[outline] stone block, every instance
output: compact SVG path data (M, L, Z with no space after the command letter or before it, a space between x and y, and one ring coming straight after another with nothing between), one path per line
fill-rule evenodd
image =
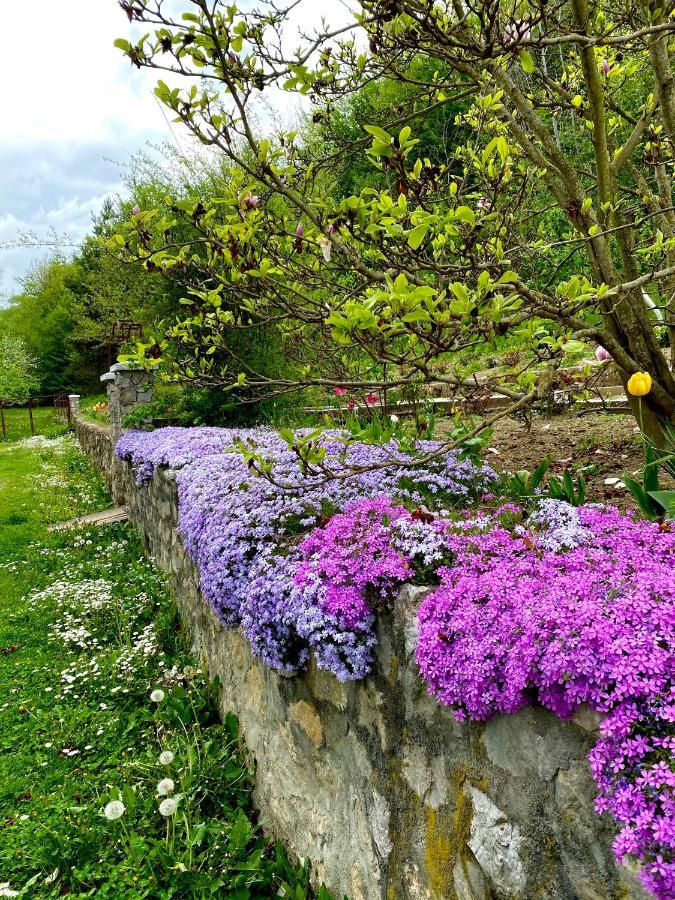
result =
M321 719L315 707L303 700L299 700L290 707L290 720L302 730L306 735L313 747L317 749L323 745L324 741L324 734Z

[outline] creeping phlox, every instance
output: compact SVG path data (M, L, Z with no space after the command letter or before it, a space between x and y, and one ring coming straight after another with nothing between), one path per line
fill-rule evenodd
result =
M314 545L303 546L302 540L331 515L354 508L355 503L384 496L411 507L431 504L439 513L481 495L497 479L493 471L450 453L413 472L404 465L367 470L368 466L386 461L404 464L411 459L394 446L346 445L339 431L330 432L324 437L328 461L335 467L366 468L357 475L327 482L323 478L302 476L295 453L274 432L260 429L166 428L151 432L127 432L117 444L116 454L131 463L139 483L147 481L159 465L178 469L179 528L185 548L199 567L201 591L227 627L241 626L255 653L269 666L291 674L305 667L311 646L317 653L317 662L345 680L364 677L370 669L374 640L372 612L363 607L363 615L347 621L341 611L336 615L335 590L351 591L355 603L363 584L312 585L305 557L317 552ZM254 442L263 455L274 460L275 483L251 473L243 457L231 452L237 439ZM439 445L424 440L419 449L429 452ZM335 536L335 524L320 539L329 542ZM400 581L413 571L402 567ZM362 532L356 521L354 544ZM298 582L296 578L301 567L304 575ZM420 539L410 532L410 542Z
M433 696L451 707L459 720L482 720L521 709L534 698L564 719L583 703L605 715L599 740L590 755L591 769L599 787L598 811L609 811L621 826L614 848L620 860L630 856L640 860L644 885L662 899L675 895L675 804L673 760L675 741L675 533L608 508L590 505L576 509L563 501L539 499L528 512L511 503L490 514L452 513L452 508L480 496L494 484L494 473L450 454L413 473L402 467L376 469L324 484L301 475L293 452L272 432L208 429L164 429L149 434L129 432L118 444L117 453L132 463L140 481L149 479L158 465L178 467L179 527L185 546L199 567L202 592L228 627L241 626L256 654L272 667L291 673L304 667L311 649L318 665L349 681L369 673L375 644L375 615L389 602L397 586L414 578L438 585L420 605L417 662ZM336 463L366 467L399 452L393 447L343 446L338 432L326 436L327 455ZM242 458L228 452L236 437L251 438L276 462L275 473L283 488L250 473Z
M498 713L513 713L530 702L532 695L562 718L568 718L581 703L605 714L600 738L590 755L591 769L599 787L598 811L609 811L622 826L614 847L620 860L632 855L642 862L642 882L660 898L672 897L675 890L675 773L672 766L675 743L675 535L645 521L634 520L611 508L573 508L559 501L543 501L525 522L511 510L492 521L492 528L473 528L448 536L448 544L458 564L440 568L441 585L424 600L419 610L420 634L416 657L433 696L452 707L458 719L486 720Z

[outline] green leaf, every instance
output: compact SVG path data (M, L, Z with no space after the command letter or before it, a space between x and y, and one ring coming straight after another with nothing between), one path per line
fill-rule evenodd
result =
M669 519L675 520L675 490L655 490L648 492L650 497L658 503L666 512Z
M114 46L119 49L125 52L129 52L131 48L130 43L126 40L122 38L119 38L114 41Z
M419 308L406 314L402 317L402 321L407 323L411 323L419 321L427 321L431 318L429 314L424 308Z
M364 130L385 145L391 145L392 141L392 137L384 130L377 126L369 125L365 125Z
M654 510L654 502L650 496L645 492L642 486L629 476L624 475L622 481L634 497L638 503L642 512L651 522L657 517Z
M459 282L455 282L450 285L450 289L457 299L465 303L469 303L469 296L468 291L464 284Z
M526 74L532 74L534 71L534 62L532 56L527 50L523 49L519 51L519 58L521 66L523 70Z
M396 293L408 293L408 281L404 273L400 273L397 277L394 282L393 288Z
M648 444L645 449L645 466L644 470L643 483L645 491L650 494L659 490L659 481L658 466L656 463L656 455L653 446Z
M545 474L551 465L551 460L549 457L545 457L532 474L530 478L528 487L531 492L534 492L541 483Z
M470 207L464 206L458 206L455 211L455 216L458 220L472 225L475 224L476 219L474 211Z
M230 832L230 843L234 848L239 849L243 848L249 841L252 833L252 828L250 822L242 810L239 810L238 816Z
M417 250L425 239L428 231L428 225L422 224L415 227L408 235L408 244L413 250Z
M500 277L496 283L498 285L509 284L518 281L519 276L515 271L508 270Z

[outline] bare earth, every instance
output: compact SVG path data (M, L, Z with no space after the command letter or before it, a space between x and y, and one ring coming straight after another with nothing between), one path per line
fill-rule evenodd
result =
M528 431L523 423L508 417L496 422L485 458L495 469L508 471L533 470L544 457L549 456L553 460L550 471L559 474L569 468L572 473L582 472L586 480L590 500L609 502L624 509L635 507L631 494L622 488L604 483L607 478L620 478L626 473L638 478L643 464L643 453L641 439L632 416L595 413L585 415L566 414L549 418L536 417Z

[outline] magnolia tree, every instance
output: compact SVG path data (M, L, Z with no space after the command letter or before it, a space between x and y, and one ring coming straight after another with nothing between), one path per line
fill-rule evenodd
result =
M153 365L165 361L175 373L207 385L285 391L311 385L375 396L387 388L414 388L434 382L469 400L485 395L455 360L511 334L528 350L523 363L480 385L509 399L501 414L516 411L547 397L566 352L579 341L612 358L625 384L638 371L651 375L651 390L642 399L642 419L652 435L675 415L675 381L667 347L675 344L675 209L672 192L675 127L675 86L669 57L675 29L671 4L648 2L470 2L459 0L361 0L353 20L299 34L297 22L311 21L312 0L244 12L219 0L184 0L182 15L171 15L162 0L124 0L121 4L130 21L148 23L141 41L116 41L134 65L167 73L155 94L194 135L223 154L232 165L228 190L215 199L177 202L169 215L139 208L112 244L153 271L178 270L187 287L186 312L155 346L139 348ZM274 129L259 113L258 99L284 91L301 94L313 103L313 117L326 131L345 98L380 78L410 87L387 124L363 123L363 138L339 146ZM299 361L297 380L263 378L226 349L229 332L263 326L279 327ZM435 110L460 104L455 133L463 138L443 164L417 153L416 129ZM380 186L346 198L333 195L330 165L364 153L381 173Z
M24 402L37 386L37 379L35 375L35 362L28 353L24 344L19 338L6 334L0 336L0 402Z

